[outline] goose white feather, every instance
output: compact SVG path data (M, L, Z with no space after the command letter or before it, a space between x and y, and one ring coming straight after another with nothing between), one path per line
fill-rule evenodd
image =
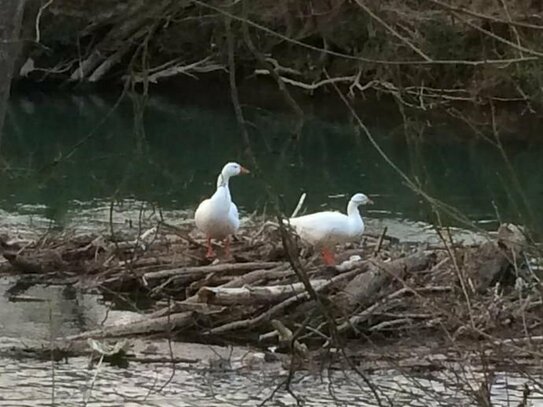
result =
M223 168L217 179L217 185L215 193L209 198L202 201L196 210L195 215L195 221L197 228L206 234L208 241L208 257L213 256L213 251L211 247L211 239L216 239L225 240L225 249L229 255L229 236L236 233L240 224L237 206L232 201L229 186L230 177L245 173L249 173L249 171L237 163L227 163Z
M300 238L307 243L321 249L326 264L334 264L333 252L333 248L336 244L354 241L360 238L364 232L365 227L364 222L358 210L358 206L370 203L374 203L367 196L361 193L356 193L350 200L347 206L347 215L338 212L330 211L324 211L298 217L290 218L288 221Z

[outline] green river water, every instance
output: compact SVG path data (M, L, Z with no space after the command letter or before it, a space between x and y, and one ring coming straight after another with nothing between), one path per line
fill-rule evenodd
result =
M374 199L375 205L366 212L368 217L430 222L433 218L431 209L384 160L364 135L357 134L355 127L344 118L326 118L316 112L308 116L299 143L291 143L294 122L286 114L276 110L247 107L250 136L249 147L240 134L238 124L228 101L204 104L184 99L178 104L171 95L151 96L141 111L142 101L127 96L114 111L115 95L80 96L72 94L27 92L14 95L11 101L2 149L4 168L0 185L0 206L9 213L34 213L63 226L67 221L66 216L81 206L92 207L115 198L155 203L167 210L193 209L201 199L213 191L216 176L225 162L235 160L251 168L255 159L258 167L252 176L233 180L233 197L243 212L271 210L271 202L278 196L285 212L290 214L302 192L307 192L306 206L310 209L328 207L343 210L349 195L362 191ZM543 217L537 209L543 202L543 183L540 178L543 165L543 144L516 143L505 146L510 166L494 146L476 139L470 142L458 142L455 136L463 136L464 129L454 129L437 123L427 131L426 142L406 142L401 121L395 119L385 110L373 109L369 118L371 132L390 159L428 194L454 207L471 220L492 229L498 220L527 224L536 228L543 223ZM455 224L459 222L445 217L445 223Z

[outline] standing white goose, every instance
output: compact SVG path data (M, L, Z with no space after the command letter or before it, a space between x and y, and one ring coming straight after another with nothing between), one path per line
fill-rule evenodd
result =
M330 211L319 212L289 219L290 224L303 241L321 249L321 254L326 265L335 265L334 246L339 243L345 243L359 239L363 233L365 228L363 220L357 206L374 203L367 196L361 193L356 193L350 200L347 206L347 215L338 212Z
M230 177L242 174L249 173L249 171L238 163L230 162L225 165L218 177L217 182L217 188L214 194L209 198L202 201L196 210L195 215L195 221L197 228L206 234L208 251L205 257L212 257L214 254L211 244L211 239L218 239L224 241L226 255L229 255L229 236L236 233L240 225L238 211L236 205L232 202L229 187L229 181Z

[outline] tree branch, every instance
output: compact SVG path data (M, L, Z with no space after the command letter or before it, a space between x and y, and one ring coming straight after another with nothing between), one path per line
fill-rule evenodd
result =
M433 62L433 60L429 57L406 38L401 35L382 19L364 4L362 0L355 0L358 5L371 17L380 24L388 31L411 49L425 60L429 62Z

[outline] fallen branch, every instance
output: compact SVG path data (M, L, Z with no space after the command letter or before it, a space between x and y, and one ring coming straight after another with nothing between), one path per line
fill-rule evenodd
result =
M165 64L160 67L152 68L147 74L137 73L133 76L134 82L139 83L146 81L150 83L156 83L161 79L162 79L183 74L194 77L193 72L198 73L207 73L220 70L222 71L226 71L226 67L224 65L210 62L214 59L211 55L198 61L188 64Z
M363 306L374 303L375 299L384 286L394 279L401 279L407 273L413 272L426 269L433 260L433 256L422 253L417 253L408 257L399 259L389 263L384 263L372 260L365 263L364 268L368 271L360 274L351 281L341 292L336 295L332 301L342 309L345 314L349 314L356 306Z
M378 309L391 300L399 297L409 292L410 290L406 288L403 288L398 290L393 293L388 295L364 310L349 318L348 321L342 323L337 327L338 332L343 332L350 328L357 330L356 326L368 320L375 312Z
M142 317L142 320L126 324L114 326L83 332L83 333L67 337L66 340L71 341L90 338L120 337L143 334L148 334L158 332L170 332L176 329L186 328L193 323L193 312L184 312L182 313L174 314L158 318L148 318Z
M303 291L302 293L294 295L280 303L275 305L263 313L255 317L244 320L231 322L212 329L208 331L208 334L218 334L233 330L250 328L256 326L260 323L270 321L272 317L274 317L280 312L286 308L297 303L310 298L309 293ZM347 272L334 277L315 289L315 292L318 293L336 284L345 279L348 279L357 274L358 270Z
M293 284L274 286L261 286L236 288L214 287L205 287L199 290L198 295L201 301L209 304L220 305L241 305L246 304L257 305L274 303L292 295L300 293L305 290L303 283L293 283ZM328 282L325 280L311 280L312 285L316 290Z
M141 277L148 282L154 280L172 277L177 280L189 281L203 277L211 273L226 273L234 271L252 271L256 269L268 269L284 264L280 262L253 262L249 263L243 263L221 264L206 266L186 267L146 273Z

